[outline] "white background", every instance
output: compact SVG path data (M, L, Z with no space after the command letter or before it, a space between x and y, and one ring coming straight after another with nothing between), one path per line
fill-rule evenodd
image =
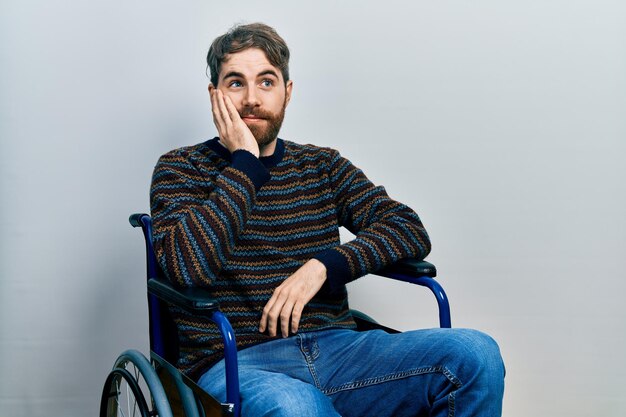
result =
M142 236L126 222L130 212L148 211L148 189L153 166L162 152L213 137L204 60L210 42L234 23L262 21L275 26L291 47L294 92L281 136L298 142L334 146L397 199L415 208L428 228L435 248L430 256L452 301L453 326L483 329L499 341L507 367L504 416L623 417L626 413L626 310L624 306L626 230L626 7L623 1L354 1L276 2L3 0L0 13L0 417L97 415L101 385L117 354L128 347L148 351ZM436 325L435 302L425 290L368 276L351 285L353 303L381 321L403 329Z

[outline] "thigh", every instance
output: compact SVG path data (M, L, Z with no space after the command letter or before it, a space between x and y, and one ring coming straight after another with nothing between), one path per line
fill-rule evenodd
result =
M300 336L278 339L244 349L238 352L238 368L243 417L280 416L324 417L339 416L335 410L330 399L312 384L313 380L301 351ZM224 373L224 361L222 360L205 373L198 382L201 387L223 403L226 397Z
M476 370L488 367L493 363L494 375L500 373L501 360L497 346L491 338L479 332L462 329L427 329L395 334L388 334L382 331L360 332L340 332L319 335L317 340L310 343L316 347L318 355L308 358L321 390L330 397L342 416L392 416L447 415L459 390L464 385L472 387L476 378Z
M339 417L330 399L318 389L309 383L291 377L281 373L244 367L239 369L241 401L242 405L242 417ZM210 374L200 379L200 386L222 402L225 398L225 385L222 377L213 378Z

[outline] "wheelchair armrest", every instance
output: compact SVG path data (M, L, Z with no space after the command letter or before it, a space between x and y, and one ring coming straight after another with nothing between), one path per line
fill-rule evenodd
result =
M151 220L149 215L144 213L135 213L130 215L129 220L130 224L134 227L144 227L144 223L145 219Z
M219 309L219 304L212 296L209 291L201 288L175 288L168 280L157 278L152 278L148 280L148 292L154 295L160 299L185 310L193 314L202 314L211 313Z
M451 328L450 308L448 300L444 290L438 282L434 278L436 275L436 269L434 265L428 262L411 258L407 258L393 264L374 273L374 274L397 280L419 285L429 288L436 298L438 304L439 310L440 327L445 328Z
M412 277L420 277L425 276L433 278L437 275L436 267L433 264L426 261L413 258L407 258L399 261L374 273L374 274L397 279L398 274L411 276Z
M208 290L196 287L177 289L167 279L150 278L147 285L149 294L178 307L192 314L198 314L206 316L216 324L222 336L224 347L224 352L226 380L227 402L233 405L236 415L239 415L240 404L236 338L234 331L226 316L219 309L219 305Z

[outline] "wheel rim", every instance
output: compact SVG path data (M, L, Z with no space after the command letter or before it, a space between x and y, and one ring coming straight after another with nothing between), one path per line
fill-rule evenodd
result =
M126 363L126 368L117 368L111 371L105 383L102 396L100 413L101 417L148 417L155 416L158 414L152 411L151 412L143 392L148 392L145 388L145 384L141 375L135 366L131 363Z

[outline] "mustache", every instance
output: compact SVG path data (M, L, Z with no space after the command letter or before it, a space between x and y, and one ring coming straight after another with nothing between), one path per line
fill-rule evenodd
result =
M277 116L269 111L258 108L246 107L244 107L240 112L239 110L240 117L244 118L242 117L250 116L263 119L271 119Z

